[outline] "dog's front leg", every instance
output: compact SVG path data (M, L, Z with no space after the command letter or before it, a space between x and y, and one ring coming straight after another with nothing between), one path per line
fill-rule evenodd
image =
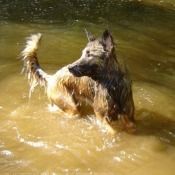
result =
M102 125L108 133L112 136L116 135L116 131L113 129L106 116L103 115L101 111L100 113L100 110L94 108L94 111L96 116L101 123Z
M108 115L109 101L110 100L108 94L107 90L105 89L101 86L96 86L98 87L95 92L96 92L95 94L93 106L94 110L94 112L96 116L103 126L108 133L112 136L116 135L116 132L112 127L108 119Z
M122 115L122 120L124 124L126 129L127 129L128 132L130 132L134 133L136 130L134 123L131 121L130 121L129 117L125 114Z

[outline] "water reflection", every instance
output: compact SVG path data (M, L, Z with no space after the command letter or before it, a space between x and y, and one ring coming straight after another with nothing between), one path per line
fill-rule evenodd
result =
M8 2L4 1L0 1L0 25L1 29L0 42L0 111L1 115L0 122L0 138L1 172L32 172L39 173L44 172L51 173L102 173L135 174L173 174L175 170L174 165L175 153L174 155L175 143L175 111L174 107L175 101L175 45L174 34L175 22L174 1L168 1L164 2L156 1L107 1L85 0L67 1L13 1ZM22 62L18 58L20 53L23 49L24 43L24 38L33 33L41 32L43 35L43 40L38 54L40 63L43 69L49 73L53 73L63 66L79 58L82 50L87 42L83 28L86 28L98 37L103 31L105 27L109 27L115 37L116 47L118 54L122 55L130 69L133 81L134 100L136 105L136 109L135 113L137 132L135 135L126 133L119 122L115 127L120 131L117 137L113 138L104 133L95 117L91 108L85 107L84 117L78 120L71 120L54 112L48 110L48 101L42 89L35 90L30 101L28 99L28 91L29 87L24 76L19 74L22 68Z

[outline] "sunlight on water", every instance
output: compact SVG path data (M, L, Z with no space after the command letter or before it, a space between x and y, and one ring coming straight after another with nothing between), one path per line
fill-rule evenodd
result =
M174 1L111 1L86 1L65 1L61 3L56 1L49 1L21 2L17 1L6 3L1 1L0 22L1 29L0 44L0 91L1 95L0 104L0 111L1 115L0 122L0 150L1 159L0 173L6 173L85 173L92 174L99 173L129 175L145 175L150 174L157 175L164 174L173 175L175 170L174 164L175 156L175 62L175 42L173 38L175 35L174 27L175 29L175 5ZM122 56L127 64L130 70L133 83L133 93L135 105L136 133L128 133L120 121L113 124L118 133L116 137L110 137L95 116L92 108L85 103L83 109L84 109L82 118L71 118L67 116L62 116L57 108L51 108L43 88L36 87L30 99L28 98L29 90L29 86L24 74L20 74L23 64L20 57L20 53L24 48L25 38L32 34L40 32L43 36L41 45L38 54L40 64L44 71L50 74L54 74L59 69L65 65L69 64L79 58L83 49L86 45L87 39L85 35L84 28L95 34L96 37L101 36L103 31L107 26L114 36L116 45L117 54Z

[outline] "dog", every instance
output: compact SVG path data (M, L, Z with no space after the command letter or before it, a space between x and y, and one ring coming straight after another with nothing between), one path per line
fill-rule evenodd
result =
M123 60L118 58L116 55L116 50L113 38L108 29L105 29L101 37L97 39L91 34L85 30L88 40L87 46L84 49L80 58L76 61L60 69L53 75L49 75L43 71L39 64L37 56L37 52L42 35L40 33L32 35L27 38L25 49L21 53L24 64L23 71L25 70L30 85L29 98L31 93L37 85L43 86L47 94L49 100L52 106L56 105L63 113L71 117L76 116L81 116L81 99L92 105L95 115L109 134L114 135L118 132L111 125L112 122L121 118L127 128L134 128L134 104L132 92L132 81L130 75L129 70Z

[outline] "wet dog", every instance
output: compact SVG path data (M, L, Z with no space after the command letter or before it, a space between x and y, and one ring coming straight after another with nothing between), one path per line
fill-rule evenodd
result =
M115 46L113 38L108 30L106 28L101 38L95 39L95 37L86 31L88 42L82 53L81 57L73 63L59 70L53 75L49 75L42 70L37 59L37 52L41 37L40 33L27 37L26 46L22 53L24 64L24 68L30 84L30 91L29 96L30 96L36 85L44 86L48 97L52 105L58 106L61 111L69 116L80 116L81 109L80 101L84 100L92 105L96 116L105 128L107 132L112 135L116 133L116 130L111 126L111 122L121 118L125 123L128 128L133 128L134 116L134 105L132 93L132 83L128 69L123 60L118 58L116 55Z

